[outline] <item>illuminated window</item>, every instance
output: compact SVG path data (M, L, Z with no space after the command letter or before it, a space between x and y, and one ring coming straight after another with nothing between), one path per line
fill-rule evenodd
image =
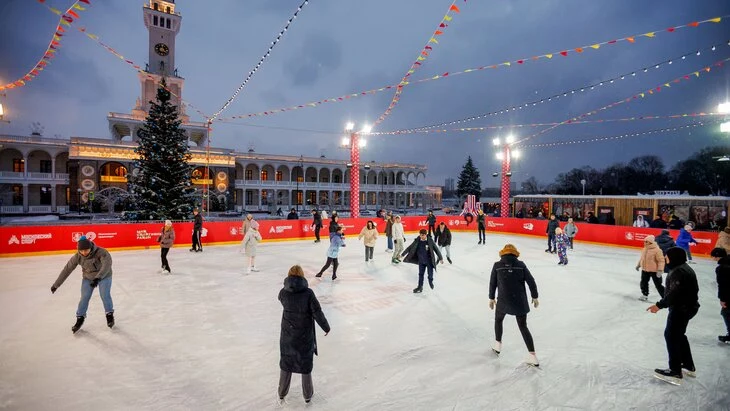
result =
M13 159L13 172L24 172L24 159Z
M266 170L262 170L261 173L261 180L263 181L268 180L268 171Z
M283 179L283 175L282 171L276 171L275 176L275 180L278 181L282 181Z

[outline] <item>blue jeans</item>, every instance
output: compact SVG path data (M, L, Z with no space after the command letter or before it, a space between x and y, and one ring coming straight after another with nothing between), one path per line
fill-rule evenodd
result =
M418 288L422 288L423 287L424 277L425 272L427 269L429 283L433 283L433 273L434 269L433 265L429 264L420 264L419 262L419 270L418 274L419 278L418 284Z
M110 276L100 280L98 285L99 293L103 303L105 313L109 313L113 312L113 304L110 292L112 283L112 277ZM93 290L91 286L91 281L83 277L81 285L81 296L76 315L80 317L85 317L88 309L89 301L92 295Z
M686 246L680 246L680 248L684 249L687 255L688 261L692 261L692 257L689 244Z
M387 239L387 249L389 250L393 250L393 240L392 236L388 236Z

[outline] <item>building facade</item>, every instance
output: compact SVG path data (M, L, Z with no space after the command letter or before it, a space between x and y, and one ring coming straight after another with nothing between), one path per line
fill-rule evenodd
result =
M145 71L140 73L141 96L130 114L109 113L108 120L111 139L73 138L67 140L47 138L38 135L22 136L0 135L0 214L64 213L86 211L121 211L127 186L127 172L133 172L138 135L149 110L149 101L155 99L157 85L164 78L180 111L182 126L193 145L191 149L194 170L191 177L203 209L211 211L274 211L278 209L319 207L346 208L350 203L350 169L347 161L313 157L259 154L252 151L244 152L220 148L208 148L208 129L204 123L190 122L181 98L184 81L175 67L175 38L181 27L181 15L175 11L175 1L152 0L143 9L144 22L149 32L149 61ZM360 188L359 199L362 209L432 207L441 206L441 188L424 186L426 169L425 165L372 162L360 165Z

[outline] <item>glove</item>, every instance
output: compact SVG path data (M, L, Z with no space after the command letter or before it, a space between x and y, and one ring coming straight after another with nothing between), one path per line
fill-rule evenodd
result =
M93 279L90 283L90 285L92 289L98 286L99 281L98 277L97 279Z
M636 271L639 271L640 267L638 266L635 267Z
M57 289L57 287L53 286L51 286L51 291L53 295Z
M539 302L537 298L533 298L532 301L534 307L537 308L538 308L539 304Z
M496 300L494 299L490 299L489 302L489 308L493 311L496 305Z

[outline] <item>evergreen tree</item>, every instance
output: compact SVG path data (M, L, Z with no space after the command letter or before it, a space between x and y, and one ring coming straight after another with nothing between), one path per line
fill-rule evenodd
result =
M479 199L481 195L481 183L480 174L477 168L473 164L471 157L469 156L467 161L462 170L458 179L457 186L457 195L461 198L467 195L475 195Z
M137 172L131 173L128 182L128 190L133 199L133 207L136 213L130 213L135 220L187 219L192 212L194 201L193 194L195 190L191 184L191 175L193 168L189 163L191 156L184 130L180 127L181 121L178 116L177 106L170 104L171 94L165 88L164 78L161 85L157 90L156 101L151 102L151 108L144 126L138 134L139 146L134 150L140 157L134 164Z

